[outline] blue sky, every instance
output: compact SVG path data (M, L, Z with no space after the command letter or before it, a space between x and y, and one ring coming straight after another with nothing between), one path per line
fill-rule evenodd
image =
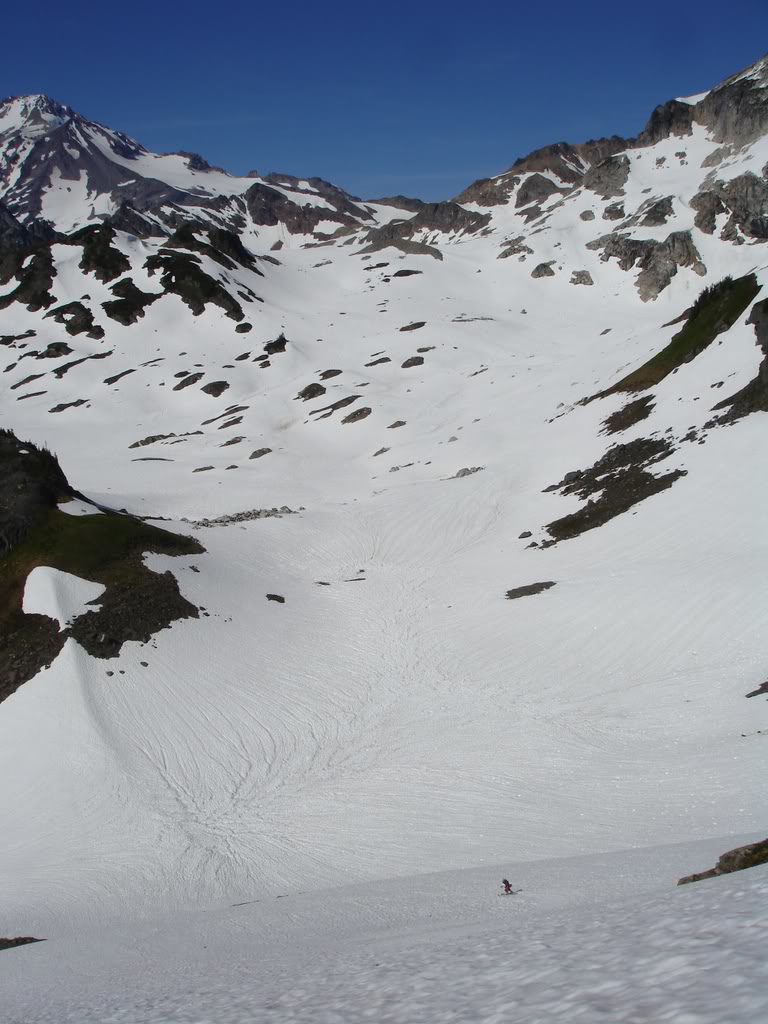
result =
M184 4L130 0L124 3L42 2L15 5L4 13L0 96L44 91L94 119L123 130L154 151L191 150L235 173L275 170L324 177L365 198L400 193L431 199L449 198L474 179L499 172L533 148L559 140L580 141L601 135L637 133L656 104L674 96L702 91L768 51L768 2L674 4L646 0L642 3L476 2L373 0L277 3L186 0Z

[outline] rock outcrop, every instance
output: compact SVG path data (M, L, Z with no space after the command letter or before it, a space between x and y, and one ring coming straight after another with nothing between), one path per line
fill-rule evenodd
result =
M706 268L692 239L690 231L673 232L663 241L648 239L634 239L629 234L619 233L603 236L587 244L587 249L602 250L601 261L616 259L622 270L640 269L636 284L642 301L654 300L677 273L680 267L688 268L701 277L706 273Z
M732 849L721 856L714 868L682 877L677 884L682 885L757 866L768 862L768 838L761 841Z

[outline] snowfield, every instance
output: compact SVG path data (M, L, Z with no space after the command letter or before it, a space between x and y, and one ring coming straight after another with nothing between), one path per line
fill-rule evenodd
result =
M131 170L200 197L196 234L169 237L157 210L146 214L158 233L116 229L97 276L81 238L48 242L52 270L43 301L8 301L0 312L2 422L24 440L53 448L79 498L60 506L80 526L120 509L201 542L200 555L143 554L148 569L171 574L198 613L97 658L69 636L57 657L0 705L0 934L48 940L0 953L0 1017L11 1024L243 1024L253 1021L753 1024L768 1014L766 867L675 889L676 878L711 866L727 848L765 837L768 706L757 690L768 671L765 410L719 424L714 406L765 374L756 313L768 298L767 246L716 208L714 230L703 230L693 195L758 171L768 158L765 136L726 150L705 127L632 150L612 167L627 178L608 196L548 174L540 206L464 204L444 216L488 215L481 230L426 225L405 241L372 235L414 215L385 203L364 204L371 225L325 220L334 202L305 180L268 186L300 211L261 219L243 204L236 239L215 234L230 208L205 206L206 195L237 202L254 181L189 167L188 157L131 151L132 140L80 119L83 142L127 178ZM602 394L671 343L703 289L727 277L755 280L749 302L712 342L645 391ZM636 459L635 491L668 475L668 485L591 528L557 540L554 525L600 501L617 469L604 466L595 491L573 489L617 445ZM61 629L108 594L103 585L41 562L27 575L22 611L52 617ZM62 178L54 166L42 206L63 230L115 210L114 191L97 192L88 175ZM689 232L696 258L647 255L628 266L592 242L613 232L616 246ZM119 286L143 293L127 318L111 316ZM53 106L39 132L65 131L74 112ZM197 272L203 282L193 299L173 287ZM12 132L25 103L13 101L0 130ZM648 261L661 277L640 299ZM664 206L661 222L641 223L653 201ZM503 875L524 892L497 899ZM37 253L20 270L48 274ZM310 231L295 226L314 211L321 217ZM638 398L632 421L609 432Z
M675 889L673 879L691 866L714 863L723 839L597 856L504 865L268 898L148 920L128 927L121 919L97 927L71 922L47 942L5 953L4 1001L7 1024L249 1024L253 1021L336 1024L369 1019L385 1024L441 1021L588 1024L621 1020L630 1024L715 1024L762 1019L768 1009L768 968L763 954L767 925L768 870L764 867ZM497 898L503 873L524 889L516 896Z

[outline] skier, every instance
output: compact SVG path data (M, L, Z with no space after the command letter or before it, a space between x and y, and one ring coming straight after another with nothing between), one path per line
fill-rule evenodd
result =
M506 878L502 880L502 884L504 888L504 894L514 894L514 890L513 890L510 882Z

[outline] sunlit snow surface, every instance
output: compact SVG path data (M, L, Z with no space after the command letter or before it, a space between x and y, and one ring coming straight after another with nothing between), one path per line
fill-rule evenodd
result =
M429 1024L433 1022L597 1024L744 1024L764 1019L768 1011L768 963L764 954L768 930L768 868L763 867L676 889L678 874L712 864L726 839L608 855L443 873L308 894L292 892L231 907L210 908L131 926L115 921L96 928L74 920L54 931L47 942L2 954L0 968L6 1024L299 1024L349 1024L367 1019L382 1024ZM502 873L523 891L514 897L498 897Z
M88 610L88 605L96 601L104 589L103 585L82 579L71 574L46 566L39 566L32 569L27 578L23 600L24 613L45 615L58 620L61 628L67 625L75 618Z

